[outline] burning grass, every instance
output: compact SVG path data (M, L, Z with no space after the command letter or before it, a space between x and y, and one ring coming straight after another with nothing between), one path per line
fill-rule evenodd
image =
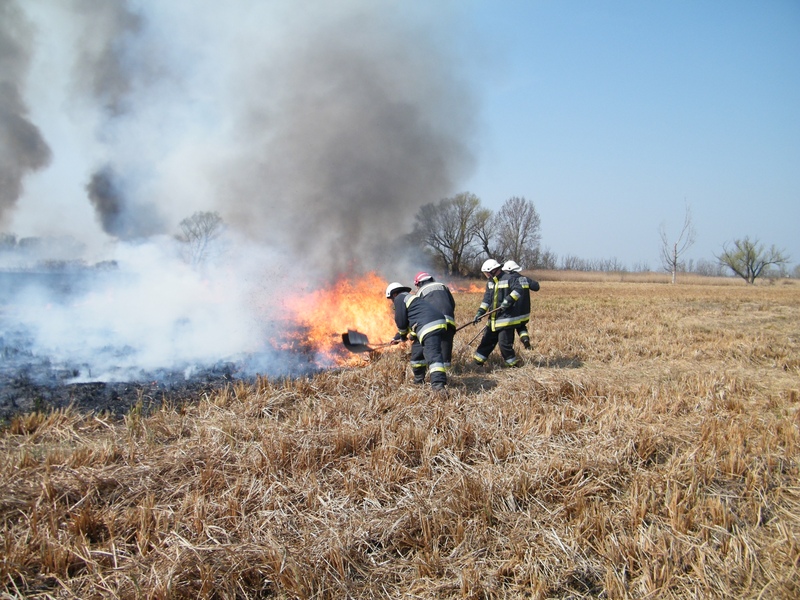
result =
M591 598L794 598L800 594L800 489L797 484L800 441L800 291L794 287L730 287L551 282L534 297L533 348L521 369L503 370L496 355L485 372L467 368L473 327L458 334L449 396L435 397L412 385L404 349L392 349L360 367L324 372L308 378L233 384L182 405L163 405L153 414L134 409L122 420L70 410L17 416L0 436L0 507L3 525L2 589L10 596L69 598ZM468 322L480 300L478 294L461 294L457 321Z
M293 296L285 308L299 326L302 337L300 343L310 349L323 366L343 365L361 361L350 356L341 343L341 333L350 329L357 330L374 340L389 341L396 331L393 319L393 309L380 291L385 290L386 282L372 272L360 279L353 281L343 278L333 283L330 287L312 291L305 295Z

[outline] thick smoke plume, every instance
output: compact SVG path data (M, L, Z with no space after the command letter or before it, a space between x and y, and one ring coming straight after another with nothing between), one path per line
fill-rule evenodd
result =
M155 208L144 210L140 207L132 206L124 196L125 187L112 167L105 166L93 174L87 187L88 197L95 210L99 221L104 231L110 235L122 240L139 239L163 233L163 228Z
M72 236L92 250L85 263L116 264L119 276L98 278L98 283L53 304L45 291L27 289L26 310L16 313L47 353L81 353L89 365L95 348L124 348L125 363L175 366L262 351L265 340L281 335L280 299L343 275L381 269L387 274L405 259L396 242L409 230L419 206L454 193L471 165L470 145L475 105L453 42L459 38L457 3L435 3L435 7L378 0L345 0L335 3L239 0L224 3L182 0L20 1L2 0L2 147L3 209L9 217L8 231L23 236ZM213 262L186 267L174 236L181 221L198 212L218 213L226 228ZM53 165L46 169L49 150L44 137L51 142ZM64 343L70 335L84 344Z
M252 157L264 167L230 182L229 204L232 218L254 238L270 230L281 245L339 272L403 232L420 205L449 191L468 157L461 138L468 126L468 93L454 84L444 64L435 61L435 50L408 31L379 32L355 19L344 19L321 30L308 31L317 44L291 44L284 57L254 90L270 100L255 114L246 113L240 126L253 133ZM275 78L284 83L270 94ZM247 204L236 201L248 197Z
M21 94L30 60L29 40L31 33L29 25L20 9L9 0L0 0L0 225L4 224L4 218L9 210L14 207L22 191L22 181L26 175L49 164L51 156L50 150L39 129L28 119L28 109Z

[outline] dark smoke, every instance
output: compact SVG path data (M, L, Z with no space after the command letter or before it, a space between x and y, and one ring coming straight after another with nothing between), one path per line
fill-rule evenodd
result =
M39 130L27 117L28 111L20 92L20 86L26 74L30 59L30 51L26 43L32 34L31 29L16 6L9 0L0 0L0 224L9 208L14 207L22 191L22 181L27 174L48 165L51 158L50 150Z
M251 142L241 164L229 166L237 178L227 187L235 193L224 195L228 211L237 224L259 240L269 239L329 273L343 273L355 264L374 269L376 255L392 241L406 233L420 205L448 196L473 163L469 145L473 131L474 103L470 89L459 80L457 64L418 23L395 14L399 5L360 3L360 9L308 22L295 32L282 54L271 57L267 70L257 68L249 85L251 104L240 125Z
M418 208L459 191L458 183L472 167L471 143L474 129L475 99L461 71L465 58L450 49L458 35L458 3L440 2L433 7L382 0L318 3L301 1L164 3L153 0L68 0L56 10L31 13L49 18L53 32L76 31L71 54L74 90L98 112L87 124L107 155L98 159L114 168L87 174L90 199L104 232L123 239L163 233L197 211L217 211L234 232L242 233L261 247L286 253L326 274L376 267L376 256L409 231ZM170 225L149 221L153 205Z
M148 95L160 76L167 77L160 63L157 48L148 47L144 37L146 33L145 18L135 11L128 0L106 0L100 3L90 0L71 0L84 35L83 42L78 49L75 72L77 87L98 103L105 115L96 133L99 140L111 142L120 138L120 129L137 120L137 110L149 100ZM119 239L139 239L164 233L164 224L150 200L137 196L132 173L139 179L147 178L155 167L152 161L136 165L105 166L92 175L87 186L88 194L104 232ZM122 138L122 143L127 145L133 142ZM113 160L114 148L109 147Z
M87 41L80 53L76 74L78 79L84 87L88 88L110 117L118 117L132 110L132 95L135 91L134 73L137 65L137 58L133 44L143 28L143 17L132 10L126 0L105 0L99 3L93 0L73 0L76 11L83 19Z
M89 198L95 208L100 222L104 231L115 236L122 237L124 224L122 218L124 211L124 202L113 171L106 167L93 175L87 187Z
M307 1L121 0L18 0L17 6L38 27L29 79L21 94L31 94L31 110L55 151L54 166L37 174L35 194L20 201L13 218L28 228L23 235L71 234L87 244L86 275L68 297L58 298L47 285L26 286L0 332L20 331L42 364L62 365L79 380L133 380L165 368L191 374L203 366L229 359L250 372L273 374L295 372L296 356L283 350L286 333L296 330L286 303L335 276L375 270L392 279L404 278L406 259L419 250L398 242L409 232L419 206L459 192L459 182L471 167L475 100L462 70L468 59L450 50L459 34L457 0L431 3L384 0ZM186 262L177 234L180 221L199 212L218 213L226 227L213 253L199 267ZM24 62L16 61L14 82L22 79ZM111 273L94 267L113 263ZM0 0L0 5L9 13L10 0Z
M90 181L86 187L90 201L94 207L98 218L104 231L115 238L126 240L144 238L164 232L154 206L146 208L130 205L126 200L124 193L125 186L112 167L107 166L92 175Z

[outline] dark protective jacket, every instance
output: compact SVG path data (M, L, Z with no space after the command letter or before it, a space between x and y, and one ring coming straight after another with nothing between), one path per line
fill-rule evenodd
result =
M444 331L447 327L447 322L444 315L431 304L417 296L404 291L394 298L395 322L398 329L398 335L403 339L410 334L415 336L421 344L426 336L435 331Z
M535 283L535 289L538 290L538 282L532 282L526 277L517 272L508 272L509 280L518 279L522 292L521 296L506 312L507 316L521 319L520 323L527 323L530 319L530 312L531 308L530 293L531 288Z
M523 297L519 301L523 303L519 310L521 314L527 313L529 314L531 309L530 296L530 292L538 292L540 289L540 285L538 281L529 278L519 273L515 273L520 277L520 284L524 291Z
M503 273L499 276L493 277L488 280L484 296L477 314L480 315L498 308L504 309L490 315L489 327L494 331L511 327L515 327L529 320L529 313L523 316L513 307L523 295L523 290L517 273Z
M445 285L438 282L432 281L423 284L418 290L416 295L423 298L435 307L438 311L442 313L449 324L455 325L455 301L449 288Z

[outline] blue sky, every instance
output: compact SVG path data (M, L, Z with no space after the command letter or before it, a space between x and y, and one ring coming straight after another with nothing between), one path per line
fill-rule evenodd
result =
M678 235L688 205L698 235L686 258L713 260L727 241L748 236L787 251L794 263L800 263L800 8L798 1L515 1L493 2L475 0L467 4L477 51L485 56L476 78L481 107L474 174L463 182L462 188L479 196L485 205L496 210L511 195L533 200L542 219L542 244L561 257L568 255L589 259L617 258L629 267L646 264L652 269L660 268L660 224L671 237Z

